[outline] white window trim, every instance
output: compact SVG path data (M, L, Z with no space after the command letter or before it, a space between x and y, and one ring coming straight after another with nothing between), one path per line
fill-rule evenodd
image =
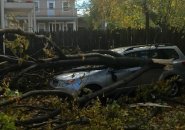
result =
M25 23L24 21L23 26L23 31L28 31L28 23Z
M49 3L53 3L53 9L55 9L55 0L47 0L47 6L48 10L53 10L49 8Z
M56 31L56 28L55 29L53 29L53 25L55 25L55 24L59 24L59 30L64 30L64 22L49 22L49 31L52 32ZM52 30L50 30L50 24L52 24ZM56 27L56 26L55 27Z
M34 9L38 12L40 11L40 1L39 0L35 0L35 6L37 2L38 4L38 6L37 11L36 8Z
M69 3L71 2L67 1L62 1L62 11L67 12L71 11L70 10L70 4ZM68 2L68 6L69 10L65 11L64 8L64 3L67 2Z
M77 30L76 29L76 23L74 22L66 22L66 24L65 25L67 30L68 30L67 25L68 24L73 24L73 31Z

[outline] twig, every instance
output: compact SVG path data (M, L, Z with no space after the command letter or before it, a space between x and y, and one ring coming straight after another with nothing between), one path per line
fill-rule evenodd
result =
M131 107L139 107L137 106L146 107L155 107L168 108L172 108L172 107L167 105L163 105L155 103L147 102L149 103L140 103L128 105Z
M0 62L0 66L3 65L7 64L9 62L5 61L4 62Z
M40 123L46 121L47 121L52 118L56 116L60 113L61 110L59 109L57 109L51 112L46 115L34 118L26 120L20 121L16 121L15 125L16 123L16 126L22 126L36 123Z
M74 125L80 125L78 124L83 125L91 123L90 122L90 120L88 118L84 117L81 118L74 121L69 121L55 127L53 130L57 130L67 126Z
M53 109L51 109L43 107L37 106L23 105L16 105L12 107L15 108L22 108L23 107L32 109L36 109L41 110L39 109L49 111L53 111Z
M59 96L61 98L65 98L74 99L74 95L73 95L70 93L66 91L66 92L59 90L33 90L35 91L30 91L26 93L19 97L14 98L9 100L3 101L5 102L0 103L0 107L8 105L14 103L18 100L22 100L29 97L33 96L42 95L52 95Z
M2 60L7 61L11 63L18 63L19 59L19 58L11 56L5 55L0 55L0 57ZM24 63L27 63L32 64L36 62L31 61L24 61Z

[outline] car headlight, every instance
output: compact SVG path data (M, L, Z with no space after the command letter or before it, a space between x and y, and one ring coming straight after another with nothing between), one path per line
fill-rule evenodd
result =
M66 81L62 80L58 81L57 86L59 87L63 87L74 84L76 80L75 79L71 79L69 80L64 80Z
M67 84L71 84L75 82L75 79L71 79L66 81Z

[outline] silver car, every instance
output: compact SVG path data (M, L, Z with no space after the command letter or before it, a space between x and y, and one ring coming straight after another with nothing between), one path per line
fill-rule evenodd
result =
M142 68L140 67L131 67L133 68L123 69L115 69L111 68L97 69L89 71L85 71L80 70L76 72L65 73L58 75L54 77L50 84L53 88L58 89L69 92L73 94L79 94L80 90L84 89L82 88L87 88L93 91L95 91L112 84L122 78L127 77ZM128 87L133 88L135 88L132 86L137 86L145 84L150 84L156 81L169 79L174 76L180 75L184 76L185 71L184 70L183 66L184 62L183 63L184 56L182 52L175 46L157 46L159 47L151 46L139 46L135 47L131 46L133 47L125 47L113 49L112 51L118 52L124 56L141 57L145 58L149 58L152 56L152 58L166 59L170 59L173 58L173 65L174 65L176 69L167 69L155 68L145 73L134 80L128 84L127 85ZM172 95L176 95L178 93L179 89L178 85L174 84L172 88L173 90ZM165 52L170 52L165 55L163 55L167 57L159 57L160 55L157 57L155 53L160 51ZM153 56L152 55L155 55L155 57Z
M51 80L50 84L54 89L58 89L68 93L70 93L73 95L78 95L87 94L90 89L90 93L91 92L99 90L106 86L110 85L119 80L129 76L140 69L142 68L140 67L132 67L134 68L123 69L119 69L107 68L99 70L83 71L74 72L68 73L64 73L56 76ZM126 85L124 90L121 94L127 94L131 93L136 90L138 86L150 84L160 80L168 80L170 77L172 73L173 69L172 70L168 69L156 68L154 68L144 73L130 82ZM171 96L175 96L179 93L181 81L180 82L178 81L179 82L174 82L171 87L170 97ZM175 73L173 73L173 76L175 76ZM86 90L85 92L84 94L84 90Z
M182 52L177 46L173 45L164 44L162 45L142 45L132 46L116 48L111 50L112 51L116 52L124 56L135 57L145 58L162 59L172 59L173 70L172 70L170 75L169 73L169 76L178 75L180 75L182 79L185 79L185 56Z
M106 68L99 70L82 71L76 72L66 73L55 76L51 82L50 83L50 84L53 88L62 90L74 94L79 94L80 91L79 90L83 88L87 88L93 91L94 91L98 90L115 82L121 78L128 76L133 73L140 69L142 67L134 67L132 68L124 69L120 69Z

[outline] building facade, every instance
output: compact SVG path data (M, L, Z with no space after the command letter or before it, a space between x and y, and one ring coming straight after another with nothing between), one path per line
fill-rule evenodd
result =
M45 31L49 32L71 30L77 30L78 22L77 11L75 7L75 0L1 0L1 28L14 28L18 27L23 29L25 31L29 31L40 32Z
M77 11L75 7L75 0L35 0L35 8L36 16L37 30L40 31L50 31L50 32L54 31L58 31L63 30L63 31L68 30L77 30Z

